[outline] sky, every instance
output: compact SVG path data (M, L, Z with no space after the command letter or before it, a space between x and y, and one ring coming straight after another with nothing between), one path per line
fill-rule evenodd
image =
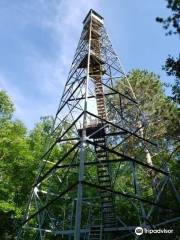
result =
M104 17L105 21L105 26L112 42L113 47L117 54L120 58L126 71L127 72L137 68L154 72L165 82L170 81L170 79L162 69L162 65L169 54L177 56L179 48L179 39L175 36L165 36L165 32L159 23L154 20L158 16L165 17L169 15L165 0L125 0L34 0L0 0L0 90L5 90L11 98L15 105L16 110L15 114L15 118L22 120L28 129L32 129L42 116L55 115L67 77L73 57L82 29L82 22L91 7Z

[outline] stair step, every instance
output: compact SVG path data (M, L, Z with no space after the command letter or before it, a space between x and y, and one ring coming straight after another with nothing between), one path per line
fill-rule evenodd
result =
M107 215L106 214L106 210L108 210L108 212L113 211L114 210L112 205L110 206L103 206L102 209L103 216Z
M105 109L101 108L101 110L100 108L98 112L101 113L105 114Z
M103 142L94 142L99 145L104 145L105 147L105 143Z
M102 158L104 158L106 161L107 156L105 152L104 154L104 151L100 151L102 152L96 152L96 155L97 159Z
M111 181L110 177L106 177L105 175L105 177L101 176L102 177L98 176L98 179L100 184L103 183L104 185L104 182L108 182L108 186L110 184L111 186Z
M105 144L104 140L103 142L96 141L98 142L94 142L97 143L99 145L105 145Z
M104 217L103 222L104 223L112 223L110 224L115 223L117 222L115 218L115 216L109 218L108 217Z
M99 161L97 165L98 168L106 168L106 170L109 166L110 165L106 162L101 162Z
M110 177L108 176L109 177L103 176L99 176L98 175L99 183L103 183L104 185L104 182L108 182L109 183L108 186L110 184L111 185Z
M93 240L100 240L101 234L101 227L99 226L92 226L90 232L90 238L88 239ZM99 220L101 221L100 218Z
M100 146L98 145L102 146L106 144L103 142L95 142L98 146L95 148L97 148Z
M98 137L100 138L95 138L94 141L97 142L105 142L105 139L102 137Z
M90 235L90 240L100 240L100 233L97 235Z
M106 178L104 177L110 178L110 176L111 175L107 174L107 172L102 172L98 174L99 178Z
M105 156L101 156L97 158L97 161L100 163L107 163L102 161L106 161L106 157Z
M104 157L97 159L98 164L106 164L104 163L108 164L106 162L106 158Z
M113 202L111 200L110 196L104 197L101 196L101 198L103 202L102 203L108 200L105 200L106 199L108 198L109 201ZM104 201L103 200L104 200Z
M102 163L104 162L99 162L97 166L99 170L100 167L101 169L104 168L108 169L109 166L107 162Z
M106 223L104 224L103 224L105 228L109 228L116 227L118 225L115 223ZM94 240L94 239L93 238L93 240Z
M104 221L106 219L114 219L115 217L115 215L113 214L110 216L106 214L103 214Z
M106 169L107 173L108 171L108 167L107 163L102 162L98 162L97 166L98 170L102 170Z
M102 204L101 208L103 209L103 213L109 214L107 213L109 212L110 213L113 208L113 204L111 203L107 204ZM111 210L110 211L110 209L111 209Z
M98 164L98 166L97 170L99 174L104 173L102 172L107 173L108 172L108 168L106 167L101 166L105 164L108 166L107 163L102 163L102 162Z
M108 201L104 201L103 204L108 203L112 203L112 201L110 200Z
M112 204L110 205L104 205L102 206L103 210L105 207L106 209L109 208L113 209L113 205Z
M101 188L100 193L105 194L106 193L112 196L112 193L106 190L102 189Z
M109 171L106 169L101 169L103 170L98 170L98 176L100 174L101 175L103 173L107 173Z
M107 181L105 182L99 182L99 185L104 188L109 189L111 186L110 182L108 185Z
M97 169L98 173L98 175L100 175L104 173L105 174L109 174L108 169L104 167L101 167Z
M99 185L104 188L109 189L111 186L110 182L104 181L106 182L99 182Z
M113 208L113 206L112 202L108 203L102 203L102 208ZM106 214L108 211L106 212L105 210Z
M104 183L109 182L109 178L108 180L101 180L101 183Z
M112 194L110 192L106 191L102 192L100 192L101 196L104 197L102 196L107 196L112 197Z
M104 149L100 148L100 149L96 151L97 157L97 158L101 156L104 156L106 158L107 155Z
M108 194L106 194L106 195L101 193L101 198L102 200L107 199L111 199L112 196Z
M99 174L98 173L98 178L101 179L106 179L104 178L109 179L110 182L111 179L109 174L106 173L108 172L104 173L106 172Z
M106 216L107 219L110 219L111 217L111 219L115 217L116 216L112 213L113 214L104 214L102 215Z
M95 152L99 153L104 153L105 150L101 148Z
M101 139L93 141L98 144L103 143L105 144L105 140L103 138L102 140Z
M102 158L102 157L106 159L106 157L107 155L103 152L99 153L97 153L97 158Z
M97 110L98 108L98 107L102 106L103 107L98 110L102 112L104 111L105 113L105 106L103 102L98 104L97 105Z
M114 219L110 219L106 221L103 221L103 225L110 225L114 224L112 225L116 224L116 220L113 218Z

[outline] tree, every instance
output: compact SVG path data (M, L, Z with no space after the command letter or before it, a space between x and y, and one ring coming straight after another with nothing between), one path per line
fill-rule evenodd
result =
M36 167L31 150L29 145L28 138L28 133L26 128L21 121L12 119L13 113L15 109L13 103L9 97L6 92L2 91L0 93L0 170L1 168L0 177L0 218L3 222L0 228L0 235L2 240L6 239L14 239L16 232L17 223L22 219L22 215L25 208L28 194L35 176L35 172L34 168Z
M31 190L32 185L35 178L40 161L42 160L41 157L45 150L45 146L52 127L53 121L53 117L42 117L40 121L31 132L28 132L26 128L22 122L18 120L14 120L13 115L15 109L12 101L5 91L0 91L0 170L1 168L0 177L0 219L2 223L0 227L0 236L1 240L14 239L17 231L19 222L22 220L24 211L25 211L28 197ZM55 149L53 154L58 159L59 149Z
M172 13L173 14L165 19L161 17L158 17L157 16L156 21L162 23L165 30L167 30L166 35L170 35L175 34L179 36L180 36L180 0L166 0L167 4L167 9L168 7L171 11ZM172 100L178 103L180 103L180 87L179 83L180 77L180 54L179 57L175 58L170 55L167 59L163 68L167 73L167 74L175 77L175 82L173 86L172 84L172 94L173 96L171 98Z
M178 140L178 134L177 134L180 130L178 122L179 111L176 104L169 99L165 94L163 85L158 76L153 73L149 73L148 71L133 70L133 71L129 73L128 78L138 102L139 107L141 111L137 111L139 110L133 106L129 105L126 106L127 109L125 113L125 117L128 121L130 126L134 123L134 127L142 127L137 133L142 137L150 140L158 144L158 148L154 148L153 146L149 144L141 143L138 139L131 136L121 145L121 150L130 156L141 160L146 162L151 165L155 165L161 167L162 160L165 164L167 160L170 164L172 170L174 171L177 164L177 151L169 161L172 152L177 148ZM125 79L124 78L117 81L116 89L123 94L127 93L126 85L124 83ZM150 172L150 178L154 177L154 172ZM176 171L173 173L178 176ZM147 174L143 172L142 177L143 180L143 174ZM121 120L118 122L122 122L122 118Z
M40 158L43 154L45 150L45 146L48 140L48 137L50 137L51 130L53 123L53 119L51 116L47 116L45 117L41 117L40 122L36 124L34 128L29 134L28 140L32 154L33 154L34 159L40 159Z
M136 133L144 138L156 143L159 146L156 148L150 144L146 144L134 137L129 135L128 139L120 145L119 150L130 156L143 162L143 161L160 168L164 165L168 165L176 189L178 189L179 176L178 159L178 133L180 130L178 122L179 111L176 104L167 97L164 90L164 84L161 82L159 77L153 73L143 70L133 70L128 74L128 80L131 85L137 100L140 111L135 106L128 105L126 100L124 99L125 104L122 97L121 106L123 105L127 108L124 114L125 114L118 122L122 125L124 117L127 122L124 127L128 124L130 125L134 124L134 128L141 126L141 129ZM152 200L151 197L158 187L158 183L162 180L163 176L154 171L146 171L143 168L139 167L137 171L138 180L141 191L140 192L141 196ZM129 193L132 188L131 177L129 169L126 166L126 173L122 172L120 175L118 184L120 189L123 189L125 182L126 184L126 189ZM115 88L124 95L128 93L128 89L125 83L127 79L123 78L117 81ZM162 203L164 200L167 206L172 206L177 207L176 203L172 194L162 198ZM133 210L119 203L119 206L123 208L133 218ZM117 109L119 109L119 101L117 98L116 105Z
M136 122L140 120L144 126L143 135L144 138L155 140L160 142L166 138L176 138L175 133L177 129L175 122L177 122L178 116L178 111L176 105L169 100L165 94L163 85L158 76L153 73L150 73L147 71L134 70L128 74L128 78L131 85L133 89L135 94L141 110L143 114L143 118L140 119L141 115L137 115ZM127 91L124 86L125 86L124 82L127 79L120 79L117 83L117 89L121 92L125 94ZM132 117L130 112L129 114L129 118L135 118L135 112ZM171 127L171 131L167 130ZM175 130L173 132L172 126Z
M11 118L12 115L15 109L13 104L11 100L5 91L0 91L0 119L5 118Z
M180 0L166 0L167 4L167 8L171 10L173 14L165 19L161 17L157 17L156 20L158 22L162 23L164 29L167 30L167 35L175 34L180 35Z

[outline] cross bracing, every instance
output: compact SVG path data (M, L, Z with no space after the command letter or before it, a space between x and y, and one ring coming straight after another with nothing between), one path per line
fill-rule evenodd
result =
M53 127L45 153L42 157L37 176L32 187L24 219L18 235L18 240L31 238L40 240L49 239L73 239L77 240L84 239L94 240L123 239L138 239L133 230L138 226L153 228L169 224L173 224L180 220L177 212L179 199L178 193L173 183L168 167L164 164L153 164L146 158L150 150L158 152L158 146L150 139L144 137L143 130L147 123L146 117L141 110L137 99L119 60L112 46L104 25L104 20L95 10L90 10L83 23L83 30L74 56L69 74L55 118ZM172 201L177 202L177 208L173 208L160 200L165 191L172 195ZM123 91L119 92L116 87L116 82L123 78ZM137 147L141 152L141 159L136 152ZM60 154L55 154L57 148ZM126 210L132 214L125 214Z

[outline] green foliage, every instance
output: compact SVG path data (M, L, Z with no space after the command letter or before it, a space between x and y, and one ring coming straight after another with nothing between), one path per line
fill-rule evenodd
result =
M171 10L172 13L173 14L165 19L161 17L157 17L156 20L156 21L161 23L162 24L164 29L167 30L168 30L166 34L168 35L175 34L180 34L180 0L166 0L167 4L167 8Z
M49 117L43 118L41 120L29 134L26 128L22 122L18 120L14 120L11 118L14 110L13 104L7 94L3 90L0 93L0 170L1 168L0 177L0 217L5 222L1 224L0 233L1 239L14 239L16 229L12 224L12 212L14 215L13 221L17 223L22 219L27 202L27 197L31 189L32 184L36 175L37 167L39 164L39 160L44 150L47 136L49 133L52 126L52 118Z
M130 110L126 116L130 118L129 123L131 119L132 119L138 123L140 121L144 126L142 132L138 131L137 133L145 138L157 143L159 148L155 148L150 145L146 145L151 155L153 164L157 166L161 167L162 162L169 162L170 170L174 176L175 186L178 182L177 173L179 172L178 163L178 132L180 132L179 123L179 110L176 104L169 99L165 94L164 90L164 86L160 80L160 78L156 75L147 71L134 70L128 74L128 79L132 87L142 113L143 113L143 119L139 113L134 112L131 115L131 106L126 105ZM144 145L140 144L139 143L136 138L130 137L125 143L121 145L121 151L123 151L130 156L135 157L142 161L146 161L146 155L144 149ZM139 172L139 181L143 186L146 181L147 186L152 184L150 181L151 177L148 177L148 173L143 171L143 168ZM127 79L123 78L117 81L116 88L120 93L127 94L127 89L125 83ZM124 183L128 183L128 179L126 175L121 175L121 177L124 177L124 181L119 185L120 189L123 188ZM142 192L143 196L149 197L148 196L153 189L149 188L149 192ZM145 175L148 178L144 178ZM131 181L129 179L129 184Z
M14 239L15 235L15 227L16 227L14 219L14 212L11 210L7 212L5 212L1 210L0 211L0 223L1 221L0 228L0 235L2 240L7 240ZM7 231L4 231L5 230Z
M14 110L14 106L11 100L5 91L0 91L0 119L5 118L10 118L12 115L15 109Z
M175 59L171 56L169 56L166 61L165 64L165 66L163 68L167 73L169 76L175 76L175 82L172 86L172 97L170 97L173 101L179 104L180 104L180 55L179 58Z
M54 121L52 117L43 117L35 126L33 130L29 132L21 121L11 119L14 109L13 103L4 91L0 91L0 170L0 219L3 223L0 227L0 237L2 240L15 239L17 227L22 217L26 207L27 198L36 175L41 158L47 146L51 145L54 139L49 138ZM139 103L141 109L144 113L144 117L147 123L145 126L144 137L154 140L159 143L160 149L152 159L155 164L159 164L161 160L168 161L175 185L178 189L178 178L179 174L178 163L178 139L177 135L178 129L178 116L179 112L176 104L167 97L164 92L164 87L157 75L145 71L135 70L129 73L129 79ZM116 179L115 188L118 191L134 194L132 184L131 166L129 164L125 167L122 162L119 166L119 174ZM136 215L134 211L134 207L130 205L128 201L119 196L115 200L117 203L117 211L121 212L124 220L128 220L132 225L137 223ZM72 144L62 144L54 147L48 159L49 161L54 162L60 159L72 146ZM127 152L134 156L138 156L142 160L145 156L141 145L130 138L128 145L124 146ZM93 166L88 168L85 174L85 180L94 182L97 181L97 168ZM147 173L140 167L137 177L140 185L145 183L151 186L151 177L144 178ZM77 172L73 169L67 180L62 181L62 189L66 189L69 184L77 180ZM127 90L123 84L126 80L122 78L117 83L116 87L119 92L126 94ZM142 196L150 200L154 189L150 188L147 190L142 189ZM57 178L51 181L51 188L52 192L58 192ZM90 197L96 193L95 189L91 189L85 188L86 195ZM58 202L54 207L54 211L58 210L63 213L65 204L61 206ZM95 156L94 152L87 149L88 154L87 159L95 160ZM126 114L128 118L137 113L131 112L132 107L128 105ZM63 179L64 174L67 172L63 169L58 171L59 176ZM71 154L64 162L64 164L71 162L73 157ZM116 175L116 167L111 166L112 175ZM171 194L164 196L165 201L168 202ZM29 234L26 239L34 239L33 235ZM82 218L86 220L87 208ZM47 164L46 171L52 166Z
M53 118L49 116L45 117L43 117L39 123L37 123L33 130L30 132L29 136L28 141L32 154L35 159L40 159L40 158L43 154L45 150L45 146L47 142L48 137L51 131L52 126L53 122Z
M140 107L144 115L145 123L147 126L144 132L144 137L151 139L157 140L161 140L165 137L171 137L175 136L175 132L178 126L176 124L172 125L173 123L177 123L178 113L177 106L167 98L164 91L164 87L158 76L152 73L145 71L135 70L131 72L130 71L128 79L134 91ZM127 80L122 78L117 84L117 88L120 92L125 93L126 89L124 89L123 83ZM168 129L171 128L171 131Z
M163 24L163 28L166 30L168 30L166 34L166 35L177 34L179 37L180 35L180 0L166 0L167 2L167 9L168 7L171 11L171 16L170 16L165 19L161 18L162 17L157 17L156 20L157 21ZM180 76L180 54L179 57L175 58L171 56L169 56L166 60L165 64L163 67L163 68L169 76L175 76L175 82L176 83L172 84L172 95L170 98L175 102L180 103L180 88L179 84Z

